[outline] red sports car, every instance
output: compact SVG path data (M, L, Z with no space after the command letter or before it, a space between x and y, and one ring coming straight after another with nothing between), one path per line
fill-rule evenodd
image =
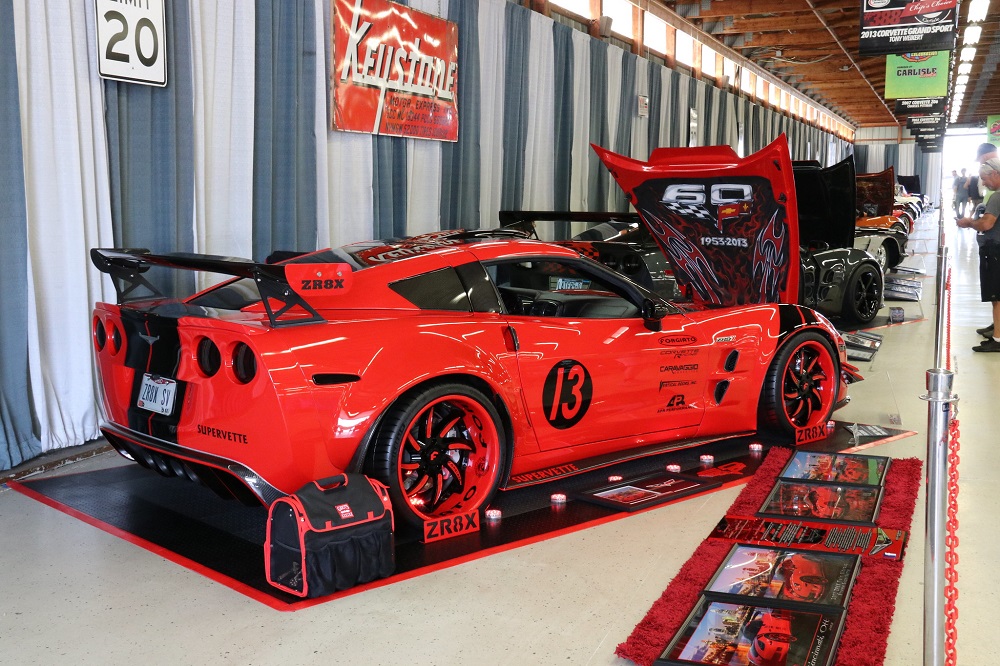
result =
M855 378L840 335L822 315L797 305L766 304L683 310L610 269L570 249L524 238L508 231L459 231L437 232L401 241L376 241L302 255L280 264L192 254L155 255L142 250L91 250L93 263L115 279L119 304L97 303L93 318L93 336L103 391L104 433L121 454L161 473L200 481L226 496L266 504L311 482L345 471L361 471L388 484L399 520L412 524L485 506L498 488L525 485L721 436L754 432L759 425L788 432L822 426L846 396L846 382ZM236 278L184 299L165 298L148 277L153 266L224 273Z

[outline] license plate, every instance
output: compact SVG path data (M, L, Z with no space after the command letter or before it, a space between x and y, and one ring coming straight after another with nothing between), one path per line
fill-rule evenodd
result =
M176 382L174 380L145 373L142 379L137 405L140 408L153 412L168 415L172 412L175 398Z

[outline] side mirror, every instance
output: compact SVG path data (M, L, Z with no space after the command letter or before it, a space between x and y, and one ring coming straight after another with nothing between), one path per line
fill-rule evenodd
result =
M651 331L658 332L662 329L662 319L668 314L669 309L666 303L662 301L645 298L642 304L642 315L645 327Z

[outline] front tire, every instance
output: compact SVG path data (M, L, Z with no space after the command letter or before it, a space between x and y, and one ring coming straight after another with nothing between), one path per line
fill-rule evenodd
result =
M764 428L792 435L797 429L825 424L832 414L837 397L839 385L839 370L837 358L829 341L819 333L803 332L792 337L781 346L766 375L762 392L760 416L761 424Z
M428 387L401 398L390 407L375 439L372 475L387 485L399 522L418 529L425 521L452 514L466 513L486 506L499 486L506 455L506 432L497 410L485 393L465 384L450 383Z
M862 264L853 273L848 281L843 300L843 316L853 321L864 324L871 322L875 317L881 305L884 285L882 273L870 264Z

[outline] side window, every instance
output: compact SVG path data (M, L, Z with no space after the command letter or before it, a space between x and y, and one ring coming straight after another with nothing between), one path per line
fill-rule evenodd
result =
M591 273L582 266L569 261L544 259L497 262L485 266L501 297L506 313L513 315L537 317L600 318L630 318L639 316L639 309L613 284L605 281L599 274Z
M446 268L395 282L389 285L391 289L421 309L471 312L472 308L468 295L464 286L453 268Z

